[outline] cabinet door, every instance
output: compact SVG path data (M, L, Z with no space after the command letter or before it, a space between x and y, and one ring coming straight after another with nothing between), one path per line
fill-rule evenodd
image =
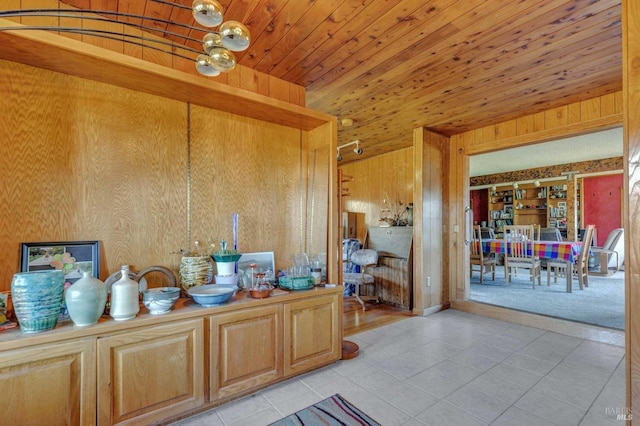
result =
M341 298L337 295L331 295L285 304L284 313L285 320L284 331L284 352L285 362L284 371L286 376L301 373L338 360L341 355L341 342L342 338L341 325Z
M95 338L78 341L37 346L0 353L0 388L2 392L3 405L0 423L8 425L94 425L96 421L96 385Z
M210 395L211 401L226 398L260 388L282 377L282 309L280 305L274 305L214 316L210 318Z
M166 325L152 326L98 340L98 399L99 423L104 425L117 424L149 424L198 407L204 403L204 358L203 354L204 342L204 322L200 319Z

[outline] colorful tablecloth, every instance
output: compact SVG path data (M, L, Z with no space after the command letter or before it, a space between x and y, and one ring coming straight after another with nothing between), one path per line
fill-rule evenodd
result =
M531 247L533 247L533 255L540 258L551 259L561 259L565 261L575 262L580 254L582 246L582 242L564 241L560 242L554 241L533 241L532 244L528 244L528 255L531 255ZM505 254L505 241L502 239L494 239L490 240L482 240L482 246L483 252L500 253Z

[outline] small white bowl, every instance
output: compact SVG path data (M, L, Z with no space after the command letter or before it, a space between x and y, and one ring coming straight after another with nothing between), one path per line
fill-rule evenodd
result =
M180 288L176 287L160 287L158 288L150 288L143 291L143 305L149 310L150 314L155 315L163 314L169 312L179 298L180 292Z

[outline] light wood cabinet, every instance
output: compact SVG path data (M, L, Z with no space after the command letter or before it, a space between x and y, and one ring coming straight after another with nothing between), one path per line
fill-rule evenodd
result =
M338 294L314 299L288 303L284 305L284 369L285 375L292 375L304 372L332 362L340 358L341 354L341 339L336 339L336 336L340 336L342 327L341 318L340 302Z
M98 412L100 425L123 424L149 424L202 406L204 402L203 356L204 338L204 326L202 320L196 319L142 329L98 339L98 363L100 367L98 377Z
M41 345L25 348L0 352L0 389L2 389L3 406L0 423L8 425L94 425L96 421L95 411L96 407L96 339L90 338L69 342Z
M223 399L262 387L283 377L282 349L282 305L269 306L209 317L210 329L209 349L210 355L210 400Z
M207 308L181 298L172 311L164 315L151 315L143 310L135 319L118 323L105 316L94 326L78 328L70 322L59 324L54 330L26 335L17 329L0 332L0 382L5 402L0 423L20 425L143 425L164 423L211 408L293 376L337 361L341 355L342 331L342 286L292 292L260 300L251 298L247 292L241 292L225 305Z

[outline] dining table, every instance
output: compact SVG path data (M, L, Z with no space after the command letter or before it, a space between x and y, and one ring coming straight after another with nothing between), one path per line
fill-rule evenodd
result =
M528 247L528 255L532 254L540 258L566 261L567 267L566 271L571 271L579 256L582 249L582 242L576 241L534 241ZM485 253L505 254L508 248L509 242L502 239L482 239L482 251ZM572 293L572 273L566 273L566 293Z

